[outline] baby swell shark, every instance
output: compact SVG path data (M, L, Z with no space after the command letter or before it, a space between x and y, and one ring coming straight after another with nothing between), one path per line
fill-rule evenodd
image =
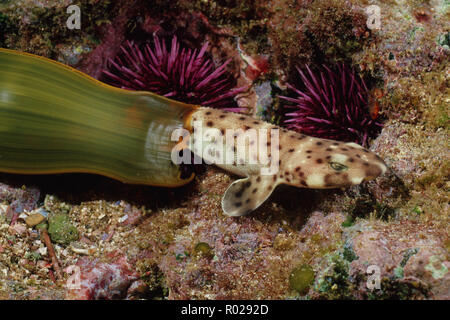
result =
M270 124L244 115L211 108L201 107L192 113L190 123L193 134L179 144L187 146L196 155L200 157L208 164L212 163L243 178L235 181L227 189L222 199L222 209L228 216L239 216L247 214L259 207L271 194L277 185L285 184L303 188L325 189L347 187L375 178L385 173L387 167L380 157L356 143L349 143L311 137Z

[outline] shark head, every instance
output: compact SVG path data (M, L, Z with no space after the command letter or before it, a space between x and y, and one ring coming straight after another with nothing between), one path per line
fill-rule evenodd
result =
M386 172L387 167L382 159L374 153L355 143L348 143L310 137L288 131L280 134L278 167L275 173L270 175L261 175L249 174L246 178L235 181L227 190L222 200L222 208L227 215L238 216L249 213L263 203L270 195L277 185L284 184L305 188L322 189L341 188L359 184L364 181L371 180Z
M294 151L284 155L284 161L280 164L279 182L300 187L323 189L347 187L359 184L362 182L374 179L385 172L387 168L384 162L379 156L355 143L348 143L316 138L306 138L308 140L298 152Z

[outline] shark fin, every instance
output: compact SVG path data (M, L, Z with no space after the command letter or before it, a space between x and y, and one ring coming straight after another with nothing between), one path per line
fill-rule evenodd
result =
M251 176L249 177L237 180L230 185L226 191L222 199L222 208L225 214L229 216L241 216L249 213L257 208L269 197L276 186L278 184L276 180L274 182L274 176Z

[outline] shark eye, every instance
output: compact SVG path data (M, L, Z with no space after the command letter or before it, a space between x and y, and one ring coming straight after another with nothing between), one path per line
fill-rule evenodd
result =
M342 164L335 162L331 162L329 163L331 168L336 171L344 171L348 169L348 167Z

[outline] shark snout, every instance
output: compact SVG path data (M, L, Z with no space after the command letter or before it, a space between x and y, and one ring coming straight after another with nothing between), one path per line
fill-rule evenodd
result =
M380 176L384 174L387 170L387 167L384 161L375 161L377 162L370 163L365 169L365 176L364 181L367 181L375 179Z

